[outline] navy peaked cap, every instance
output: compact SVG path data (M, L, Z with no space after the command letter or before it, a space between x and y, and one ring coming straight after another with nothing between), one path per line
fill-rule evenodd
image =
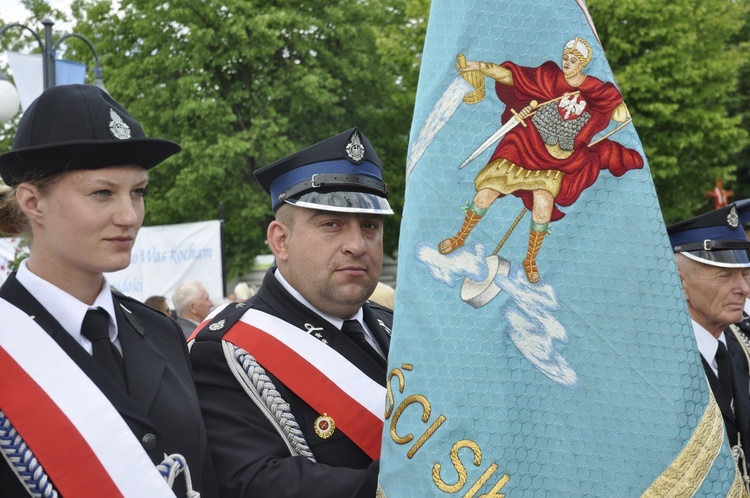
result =
M274 162L254 172L254 176L271 198L273 211L285 202L300 207L342 212L386 214L393 214L387 199L389 192L382 174L383 168L374 148L364 135L355 127Z
M712 266L729 267L750 267L750 260L747 252L750 248L750 244L741 225L736 204L732 204L726 207L668 226L667 230L674 253L681 253L693 259Z
M746 230L750 230L750 199L744 199L735 202L735 203L740 221L740 223Z

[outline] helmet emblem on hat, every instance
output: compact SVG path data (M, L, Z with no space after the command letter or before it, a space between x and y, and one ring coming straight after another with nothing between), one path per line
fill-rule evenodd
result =
M351 137L349 142L346 147L346 151L347 155L353 162L358 163L362 161L365 155L365 149L363 145L358 132L354 132Z
M739 219L735 206L733 205L730 210L729 214L727 216L727 222L730 227L734 229L738 227L739 225Z
M111 121L109 124L110 131L113 136L118 139L125 140L130 138L131 136L130 128L115 111L114 109L110 108L110 113Z

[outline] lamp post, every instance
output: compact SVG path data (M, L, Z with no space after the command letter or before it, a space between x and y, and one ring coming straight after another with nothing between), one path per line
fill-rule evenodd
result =
M42 23L44 27L43 37L28 26L18 23L7 24L0 29L0 37L11 28L18 28L29 31L37 41L42 54L43 84L44 90L54 86L56 81L55 66L55 52L64 41L70 38L78 38L87 44L93 53L95 64L94 70L95 78L93 85L105 90L102 77L102 70L97 51L91 42L84 36L74 33L63 35L53 42L52 26L54 22L46 18ZM18 112L19 102L17 89L10 83L5 75L0 70L0 121L8 121Z

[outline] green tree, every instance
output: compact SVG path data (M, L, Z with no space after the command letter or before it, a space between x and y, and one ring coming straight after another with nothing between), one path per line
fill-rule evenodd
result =
M729 96L732 115L739 116L742 121L742 128L750 135L750 57L746 57L740 73L738 90ZM737 174L737 181L734 187L735 200L750 198L750 143L746 141L744 147L737 157L736 161L738 165ZM745 15L745 22L743 28L733 40L746 54L750 53L750 8ZM747 5L749 0L744 0Z
M731 186L737 166L737 154L748 144L748 134L740 125L740 117L731 113L729 107L731 97L737 90L739 71L747 61L747 45L736 42L736 36L743 27L748 7L747 0L673 0L665 3L648 0L589 0L588 5L606 54L632 115L650 165L665 220L670 223L713 208L703 193L713 188L717 177L724 177L726 187Z
M147 220L148 225L215 219L222 203L225 221L225 240L228 278L248 270L256 254L269 252L264 246L266 226L271 215L270 202L252 176L253 171L285 155L353 126L358 126L378 150L393 194L390 202L398 213L403 205L403 174L416 78L416 54L397 51L408 42L397 43L392 35L411 29L403 1L332 2L328 1L192 1L172 3L154 0L124 0L119 5L119 13L113 16L111 3L78 1L74 4L75 30L95 41L105 69L105 82L109 91L142 121L147 133L173 139L182 145L183 152L152 171ZM388 252L396 251L400 216L387 219L386 238Z
M116 11L109 0L75 0L72 7L73 31L92 39L101 57L107 89L140 119L148 134L171 138L183 145L183 152L153 171L146 223L151 225L216 219L223 204L228 279L249 270L255 255L266 252L264 232L271 215L269 202L251 172L289 153L352 126L359 126L378 150L392 194L391 204L399 214L403 205L404 167L430 0L364 0L359 2L228 0L191 0L175 3L152 0L123 0ZM647 156L667 223L712 209L704 194L720 176L739 196L750 196L750 189L734 180L750 180L748 94L749 0L712 0L588 0L588 4L609 63L629 107ZM35 15L28 23L36 27L44 17L65 20L43 0L22 0ZM82 42L71 41L63 45L66 57L93 63L90 51ZM386 252L394 253L398 244L399 215L386 219ZM39 51L34 40L25 35L19 41L0 40L0 47ZM0 146L7 151L14 125L0 132Z

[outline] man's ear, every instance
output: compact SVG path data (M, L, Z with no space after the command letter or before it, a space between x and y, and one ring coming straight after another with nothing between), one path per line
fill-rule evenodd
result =
M16 189L16 198L21 209L32 222L40 223L43 217L43 211L40 207L41 196L37 187L29 183L20 183Z
M688 270L689 262L686 257L680 254L676 254L675 256L678 273L683 290L686 301L689 301L689 284L687 280L689 280Z
M276 258L279 261L285 262L288 257L288 243L291 232L288 226L274 219L269 225L267 231L267 239L269 247Z

